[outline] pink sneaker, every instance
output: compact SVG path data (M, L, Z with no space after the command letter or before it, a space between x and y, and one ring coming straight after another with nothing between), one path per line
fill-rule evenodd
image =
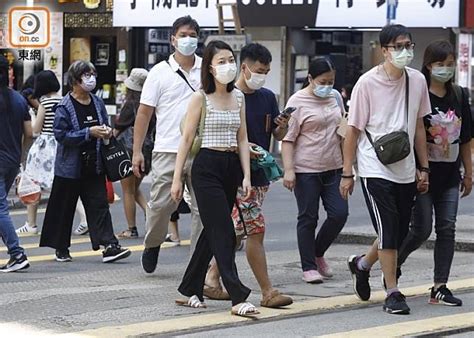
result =
M328 278L333 277L333 272L325 260L324 257L316 257L315 261L317 266L318 271L323 277L327 277Z
M323 278L318 271L314 270L303 271L303 280L308 283L317 284L323 283Z

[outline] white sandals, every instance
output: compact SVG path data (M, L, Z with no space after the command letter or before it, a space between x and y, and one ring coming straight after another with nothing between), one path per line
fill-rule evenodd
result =
M203 302L200 301L197 295L194 295L189 298L190 299L184 300L180 299L175 301L176 304L182 306L194 308L207 308L207 305Z
M249 302L243 302L245 303L241 303L236 311L233 307L230 314L235 315L245 317L253 317L258 314L260 313L256 307L252 304Z

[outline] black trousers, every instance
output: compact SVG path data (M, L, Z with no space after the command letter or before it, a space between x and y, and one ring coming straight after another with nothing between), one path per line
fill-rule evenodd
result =
M370 216L379 240L379 249L393 249L398 251L408 233L416 192L416 182L404 184L394 182L379 178L361 178L361 182L364 195Z
M100 250L100 245L105 246L112 244L118 244L118 241L114 234L107 196L105 182L105 176L101 175L82 176L80 179L72 179L55 176L45 215L40 242L40 247L49 247L61 250L69 248L71 243L71 236L73 221L77 202L80 195L85 208L90 237L93 250Z
M196 294L203 302L203 288L210 259L214 256L224 284L234 305L244 302L248 297L251 290L242 284L239 279L235 262L235 252L236 238L231 213L235 200L238 186L241 184L242 174L240 161L238 155L234 153L216 151L208 149L201 149L194 160L192 170L192 182L195 193L199 211L203 226L203 230L197 242L195 250L186 270L181 284L178 289L181 294L190 297Z

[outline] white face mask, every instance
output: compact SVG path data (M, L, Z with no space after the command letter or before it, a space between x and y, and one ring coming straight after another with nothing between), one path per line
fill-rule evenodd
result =
M177 38L177 44L176 48L182 55L189 56L193 55L197 48L198 43L198 39L197 38L188 36L188 37Z
M436 80L440 82L445 83L452 79L454 75L455 69L455 67L444 67L434 66L436 67L432 67L431 73L431 77Z
M399 69L403 69L410 64L414 57L414 53L413 50L408 50L405 48L401 51L390 51L391 57L391 62L395 67Z
M262 88L265 83L267 75L265 74L254 73L250 71L249 67L246 65L247 68L251 75L249 80L246 78L244 72L244 77L246 85L252 90L257 90L261 88Z
M237 72L237 68L235 63L228 63L219 65L213 67L215 70L215 79L220 83L225 85L231 82L235 79Z
M96 77L93 75L88 76L84 75L81 77L81 81L80 85L83 90L87 92L90 92L95 89L96 85Z

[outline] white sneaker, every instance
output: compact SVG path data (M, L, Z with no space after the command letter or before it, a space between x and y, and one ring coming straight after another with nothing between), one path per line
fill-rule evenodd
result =
M83 235L87 234L89 230L88 227L87 223L80 223L77 227L73 232L74 235Z
M16 228L16 233L19 234L23 234L27 233L32 234L36 234L38 233L38 229L37 226L32 227L26 222L23 226L17 229Z

